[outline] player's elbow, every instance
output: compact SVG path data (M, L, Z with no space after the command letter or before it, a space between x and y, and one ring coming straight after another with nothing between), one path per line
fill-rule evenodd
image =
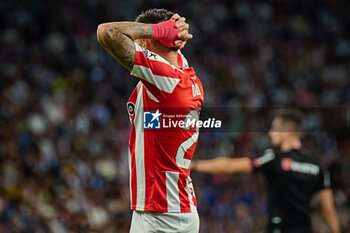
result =
M97 31L97 38L98 42L102 45L104 44L107 33L107 25L105 24L100 24L99 26L98 24Z

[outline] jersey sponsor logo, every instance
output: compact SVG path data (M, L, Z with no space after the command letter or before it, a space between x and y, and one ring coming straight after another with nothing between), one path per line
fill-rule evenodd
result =
M144 112L144 129L159 129L161 125L161 114L158 109L157 111Z
M197 95L201 95L201 92L197 84L197 83L193 84L192 85L192 91L193 97L196 97Z
M156 61L157 57L157 54L154 53L148 50L144 50L143 52L146 58L155 59Z
M255 167L259 167L274 159L275 157L275 155L272 149L267 149L266 151L265 149L265 153L262 157L254 159L253 162L255 166Z
M282 169L286 171L290 171L307 174L314 175L318 175L320 171L320 169L317 165L309 163L304 163L295 161L289 158L285 158L281 160L281 165Z
M134 103L130 102L128 102L127 105L127 110L129 114L130 117L134 115L135 110L135 106Z

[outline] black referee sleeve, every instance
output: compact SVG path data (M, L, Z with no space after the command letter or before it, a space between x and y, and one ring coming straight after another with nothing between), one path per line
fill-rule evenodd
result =
M262 171L264 172L269 170L273 168L273 162L275 158L276 157L273 149L266 149L263 154L258 155L254 158L252 159L252 163L254 168L254 172L258 171Z

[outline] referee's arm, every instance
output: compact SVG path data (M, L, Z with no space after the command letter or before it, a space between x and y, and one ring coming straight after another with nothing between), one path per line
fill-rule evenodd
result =
M246 173L250 173L254 171L253 165L251 159L247 158L216 158L214 159L194 161L190 164L190 169L195 171L213 174L227 174Z
M326 221L332 233L340 233L340 229L339 222L336 211L334 206L334 202L332 190L330 189L324 189L319 192L319 196L323 214Z

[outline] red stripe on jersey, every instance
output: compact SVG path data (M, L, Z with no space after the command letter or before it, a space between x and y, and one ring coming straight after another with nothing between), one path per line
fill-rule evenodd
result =
M191 160L192 160L192 158L194 154L198 141L194 143L186 152L184 156L184 158ZM191 137L193 135L192 133Z
M188 175L180 174L179 177L178 185L179 193L180 204L181 212L189 212L191 211L191 207L188 193L187 192L185 189L186 186L187 188L187 183L186 178L187 180Z
M136 134L135 132L135 128L132 128L132 131L130 137L130 142L129 140L130 147L131 165L131 175L130 173L131 179L131 193L132 191L131 199L132 207L133 211L136 207L137 201L137 181L136 170L135 151L135 139Z
M178 66L182 66L181 67L183 66L183 62L182 58L180 54L178 54L177 59Z
M166 186L166 172L164 171L154 171L154 185L153 194L152 196L146 198L150 198L152 202L151 211L158 212L168 212L167 206L167 202L166 191L167 193ZM146 208L145 211L147 211Z

